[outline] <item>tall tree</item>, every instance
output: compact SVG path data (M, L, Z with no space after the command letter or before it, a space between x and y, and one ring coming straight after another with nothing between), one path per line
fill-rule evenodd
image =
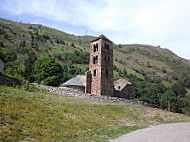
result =
M56 62L54 58L44 57L37 59L34 65L34 77L36 82L41 83L46 85L55 86L59 86L63 79L63 69L61 65L57 62Z

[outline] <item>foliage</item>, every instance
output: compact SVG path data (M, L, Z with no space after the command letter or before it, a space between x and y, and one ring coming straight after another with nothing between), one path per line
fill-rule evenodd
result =
M14 61L17 59L17 53L16 55L15 51L11 50L7 51L6 53L2 53L4 58L7 62Z
M79 74L84 74L84 71L83 71L74 64L71 63L73 62L69 62L64 64L63 65L63 75L64 73L63 82L64 82Z
M0 47L4 47L4 45L2 41L0 41Z
M95 104L93 101L86 100L66 97L37 91L33 92L29 92L19 88L0 86L0 118L1 130L0 137L1 141L64 141L68 142L79 141L106 141L110 140L134 130L151 125L163 123L184 121L188 121L190 119L185 116L164 111L147 107L131 105L127 104L114 104L99 102ZM131 123L135 126L126 126L126 124L131 124Z
M8 52L7 56L5 56L6 58L4 59L10 61L6 63L5 66L5 72L10 75L13 76L14 76L21 79L23 78L27 80L31 80L30 79L32 75L34 62L35 62L36 58L35 54L29 50L26 50L26 53L25 50L22 51L23 54L19 54L17 57L16 54L13 52Z
M187 92L185 88L181 85L177 84L175 84L172 86L173 92L177 95L175 96L185 97L185 95Z
M164 67L163 69L162 67L162 72L165 73L167 72Z
M72 53L67 53L63 54L64 58L64 60L68 62L69 61L73 62L71 63L82 64L88 64L89 62L89 53L85 52L80 52L76 50Z
M153 67L150 65L150 62L147 62L147 67L149 68Z
M159 107L163 109L166 109L170 111L182 113L182 112L186 105L184 104L186 103L184 100L185 96L184 96L186 91L185 88L176 84L173 85L172 88L168 88L166 87L161 83L160 82L156 83L149 82L141 79L136 78L138 77L133 77L129 79L132 82L134 86L134 99L147 102Z
M61 65L57 62L56 62L54 58L45 57L41 57L43 58L40 58L35 61L34 68L34 77L36 82L41 83L46 85L55 86L59 86L61 82L62 84L63 73L63 69Z
M23 85L24 90L28 91L29 92L33 92L37 91L37 89L34 84L27 82Z
M156 76L152 76L150 79L148 76L144 75L144 78L139 78L136 76L132 74L125 74L125 70L121 71L121 69L116 66L113 67L113 69L121 76L119 77L124 77L132 83L133 85L134 92L133 97L136 100L147 102L156 106L160 108L175 112L183 113L183 112L187 114L188 112L190 115L190 112L187 106L189 106L190 104L190 102L187 101L187 97L185 96L187 92L185 88L182 85L178 84L174 84L173 86L169 87L164 86L161 81L161 79ZM140 72L139 69L138 72Z
M12 76L16 77L18 79L23 79L23 74L25 70L25 67L17 65L17 64L14 63L16 62L8 62L7 64L6 62L5 69L5 73Z

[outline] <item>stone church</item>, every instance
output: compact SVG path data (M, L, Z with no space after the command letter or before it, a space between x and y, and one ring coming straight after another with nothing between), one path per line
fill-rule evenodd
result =
M85 76L83 75L84 76L79 75L75 77L60 86L64 86L76 88L80 88L87 93L93 94L100 95L119 97L123 98L132 99L133 93L133 88L132 84L127 81L123 79L120 79L114 83L113 80L113 42L111 41L106 37L102 34L97 38L90 42L90 52L89 67L89 71L87 71ZM80 86L76 85L80 83ZM84 78L86 78L85 80L84 82Z

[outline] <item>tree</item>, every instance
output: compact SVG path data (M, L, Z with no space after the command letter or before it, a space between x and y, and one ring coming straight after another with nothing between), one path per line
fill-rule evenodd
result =
M0 41L0 47L4 47L4 45L2 41Z
M54 58L44 57L37 59L34 65L34 77L36 82L41 83L46 85L55 86L59 86L61 82L62 84L63 74L63 67L57 62L56 62Z
M76 48L74 44L75 43L71 43L71 47L72 47Z
M5 69L5 73L15 77L19 79L23 79L23 75L25 68L24 66L20 66L16 64L14 63L16 62L8 62L7 64L6 62Z
M128 76L127 75L127 72L125 68L124 67L123 72L124 77Z
M3 58L4 56L4 58L7 62L14 61L17 59L17 54L12 50L10 50L5 53L7 54L4 54Z
M171 90L166 90L162 95L160 99L160 104L161 108L166 109L169 111L171 110L171 102L173 104L171 100L173 100L174 97L175 99L175 95L173 91ZM173 108L173 105L172 106Z
M163 69L162 67L162 72L165 73L167 72L164 67Z
M150 65L150 62L147 62L147 67L149 68L153 67Z
M173 92L177 95L175 96L185 97L185 94L188 92L186 90L182 85L178 84L174 84L172 87Z

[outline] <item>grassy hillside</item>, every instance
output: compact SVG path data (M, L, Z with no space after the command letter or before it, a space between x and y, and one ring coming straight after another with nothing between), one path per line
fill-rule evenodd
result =
M0 52L7 62L5 66L5 74L13 76L20 80L54 85L58 85L79 74L83 74L88 70L89 58L89 47L90 41L96 37L88 36L76 36L65 33L61 31L38 24L25 24L7 20L5 19L0 19ZM179 57L167 49L163 49L157 46L135 44L129 45L114 45L114 80L122 78L129 80L134 85L134 93L133 98L137 100L144 101L159 106L160 108L167 109L171 106L171 111L185 113L190 113L190 98L188 89L190 89L190 61ZM49 56L46 57L56 63L54 65L48 63L46 68L42 62L45 60L40 58L43 56ZM60 77L56 76L59 71L56 72L51 70L54 68L57 61L60 63ZM168 106L168 101L172 103ZM50 59L49 57L53 58L55 59ZM42 64L42 70L40 67Z
M163 48L147 45L143 45L136 44L132 45L126 45L116 46L115 49L115 64L121 68L126 68L128 72L136 75L140 77L142 77L146 75L150 77L155 76L156 76L162 79L162 81L166 82L169 84L171 84L179 80L183 82L185 78L189 78L190 68L190 61L179 57L167 49L161 49Z
M96 37L90 36L76 36L51 28L45 26L40 24L25 24L12 21L4 19L0 19L0 51L5 57L9 61L15 60L17 59L21 60L25 57L20 57L21 54L30 53L35 55L35 57L47 56L56 58L61 63L66 63L70 61L78 67L82 69L82 74L86 71L88 67L88 56L85 62L82 61L85 56L89 54L89 42ZM129 45L114 45L114 65L121 69L121 70L126 69L128 74L133 74L137 76L143 78L146 74L146 76L151 78L156 77L160 78L165 85L169 86L176 82L183 82L185 87L190 87L190 61L181 58L176 55L169 50L158 47L147 45L143 45L137 44ZM114 71L114 78L115 80L121 77L117 71ZM74 51L78 51L80 55L79 59L75 54L74 56Z
M190 121L190 118L181 114L173 113L153 108L124 104L97 102L61 96L38 91L39 92L28 92L23 89L19 89L10 87L0 86L0 140L5 141L72 141L79 141L83 142L88 141L106 141L114 138L134 130L152 125L163 123L179 122L184 121Z

